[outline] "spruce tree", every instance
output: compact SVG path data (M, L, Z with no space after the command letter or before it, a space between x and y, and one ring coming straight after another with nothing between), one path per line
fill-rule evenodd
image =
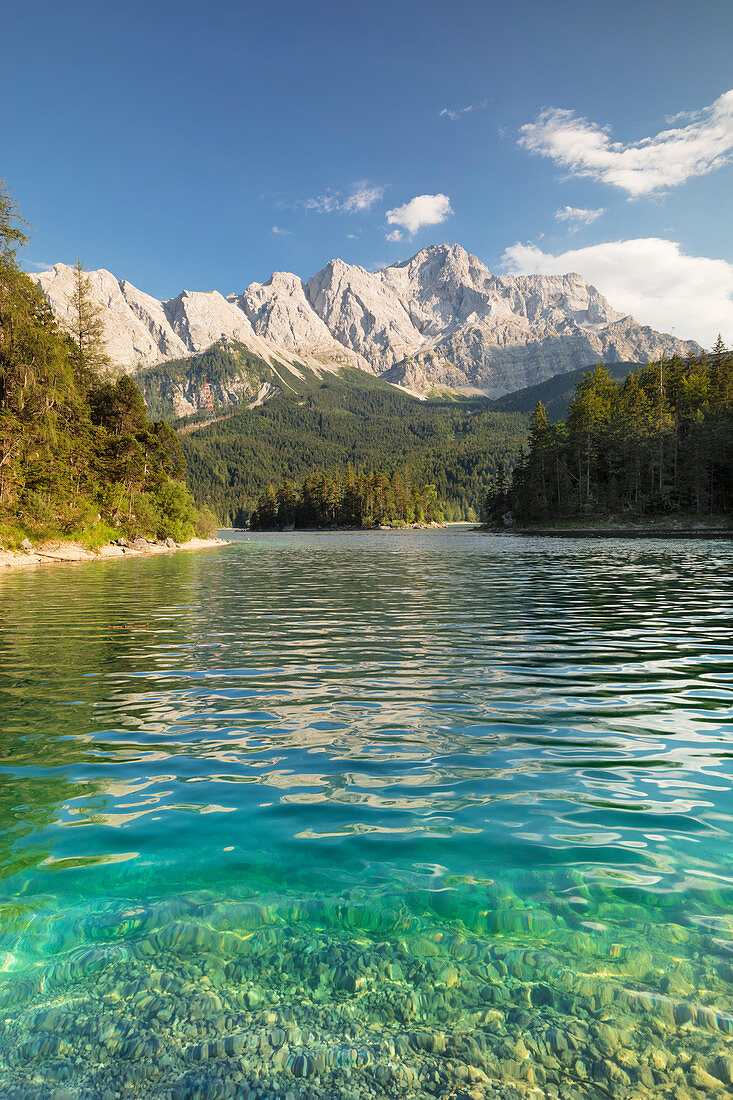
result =
M99 377L111 364L104 345L104 328L101 309L94 301L90 279L85 266L78 257L73 270L73 287L72 314L67 328L74 341L75 350L74 355L76 368L79 376L88 382Z

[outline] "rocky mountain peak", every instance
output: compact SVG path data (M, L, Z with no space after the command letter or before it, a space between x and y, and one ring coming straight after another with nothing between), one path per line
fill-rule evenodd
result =
M458 243L427 246L408 259L374 272L336 258L305 282L289 272L274 272L265 283L252 283L240 294L186 291L162 303L104 270L89 273L94 299L102 309L111 359L128 370L201 351L222 338L237 340L271 363L309 362L317 369L346 364L385 374L391 381L427 392L441 386L496 396L599 361L645 361L663 355L699 353L699 345L656 332L619 313L581 274L497 276ZM36 278L62 323L71 315L73 270L61 264Z
M298 277L288 272L275 272L266 283L251 283L240 296L231 296L229 302L241 310L257 335L282 347L307 355L312 355L321 362L349 363L371 372L369 364L334 338L328 327L313 309L306 296L306 289Z

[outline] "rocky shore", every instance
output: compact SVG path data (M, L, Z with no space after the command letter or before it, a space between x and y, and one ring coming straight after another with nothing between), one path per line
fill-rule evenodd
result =
M157 553L171 553L180 550L195 550L227 545L227 541L217 537L207 539L195 537L187 542L180 544L171 539L156 541L139 538L128 544L124 538L93 551L74 541L49 541L33 547L29 542L22 551L0 549L0 570L41 566L46 564L104 560L114 558L142 556Z

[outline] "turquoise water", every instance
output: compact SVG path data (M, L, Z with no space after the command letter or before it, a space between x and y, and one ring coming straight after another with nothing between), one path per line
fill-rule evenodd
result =
M466 533L240 535L233 545L212 551L58 567L0 576L0 1095L4 1098L297 1098L671 1097L733 1096L733 671L731 542L526 539Z

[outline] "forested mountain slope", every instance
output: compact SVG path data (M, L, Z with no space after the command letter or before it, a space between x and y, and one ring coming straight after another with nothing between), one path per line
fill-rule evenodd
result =
M341 374L303 379L301 393L284 392L258 407L239 411L225 419L181 436L190 485L196 499L209 503L225 522L244 526L259 495L269 483L278 484L287 478L299 480L314 469L326 471L353 466L356 471L405 472L422 485L434 484L448 519L471 517L480 505L486 487L503 467L514 463L527 436L528 416L494 411L487 401L420 401L361 371L345 371Z
M546 381L503 396L492 402L492 407L498 411L531 414L540 402L544 405L548 421L552 423L564 419L575 394L576 387L586 373L593 370L597 364L590 364L584 368L551 378ZM607 369L610 376L616 381L620 383L639 365L634 363L608 363Z

